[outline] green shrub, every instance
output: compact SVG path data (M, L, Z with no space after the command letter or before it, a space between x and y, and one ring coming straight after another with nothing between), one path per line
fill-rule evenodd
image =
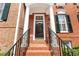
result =
M72 55L75 56L79 56L79 47L75 47L71 49L66 50L68 49L66 48L63 49L65 50L62 50L62 52L64 56L68 56Z

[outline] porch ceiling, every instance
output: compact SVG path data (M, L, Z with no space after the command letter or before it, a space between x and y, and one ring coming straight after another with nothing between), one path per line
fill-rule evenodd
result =
M34 3L36 4L31 4L30 7L30 14L35 13L44 13L49 14L49 4L39 3L38 4Z

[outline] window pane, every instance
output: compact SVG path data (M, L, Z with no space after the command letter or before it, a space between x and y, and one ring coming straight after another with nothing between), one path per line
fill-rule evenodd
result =
M2 12L3 4L4 3L0 3L0 14Z
M36 20L43 20L43 16L36 16Z
M62 14L58 15L58 17L60 26L60 30L63 31L67 31L67 27L66 24L67 26L66 21L66 16Z
M58 15L59 21L59 22L63 22L61 23L65 22L65 15Z
M4 7L5 4L4 3L0 3L0 21L3 21L1 19Z
M60 24L60 29L62 32L62 24Z
M0 3L0 8L2 8L3 4L4 3Z
M62 30L65 31L66 31L66 25L64 24L62 24Z

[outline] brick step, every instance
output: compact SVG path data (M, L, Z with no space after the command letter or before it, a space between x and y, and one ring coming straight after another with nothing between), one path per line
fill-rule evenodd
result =
M30 43L29 46L30 47L50 47L46 44L34 44Z
M26 53L27 56L51 56L51 54L50 50L27 50Z
M47 44L43 42L41 42L43 43L39 42L30 42L30 44Z
M31 41L30 42L30 43L37 44L45 44L47 42L44 40L33 40Z
M50 50L50 48L48 47L28 47L28 50Z

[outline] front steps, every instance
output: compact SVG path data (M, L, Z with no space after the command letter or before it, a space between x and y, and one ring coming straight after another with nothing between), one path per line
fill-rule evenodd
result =
M40 40L37 44L37 42L30 43L28 48L26 52L26 56L51 56L51 52L48 45L45 43L45 41L40 42Z

